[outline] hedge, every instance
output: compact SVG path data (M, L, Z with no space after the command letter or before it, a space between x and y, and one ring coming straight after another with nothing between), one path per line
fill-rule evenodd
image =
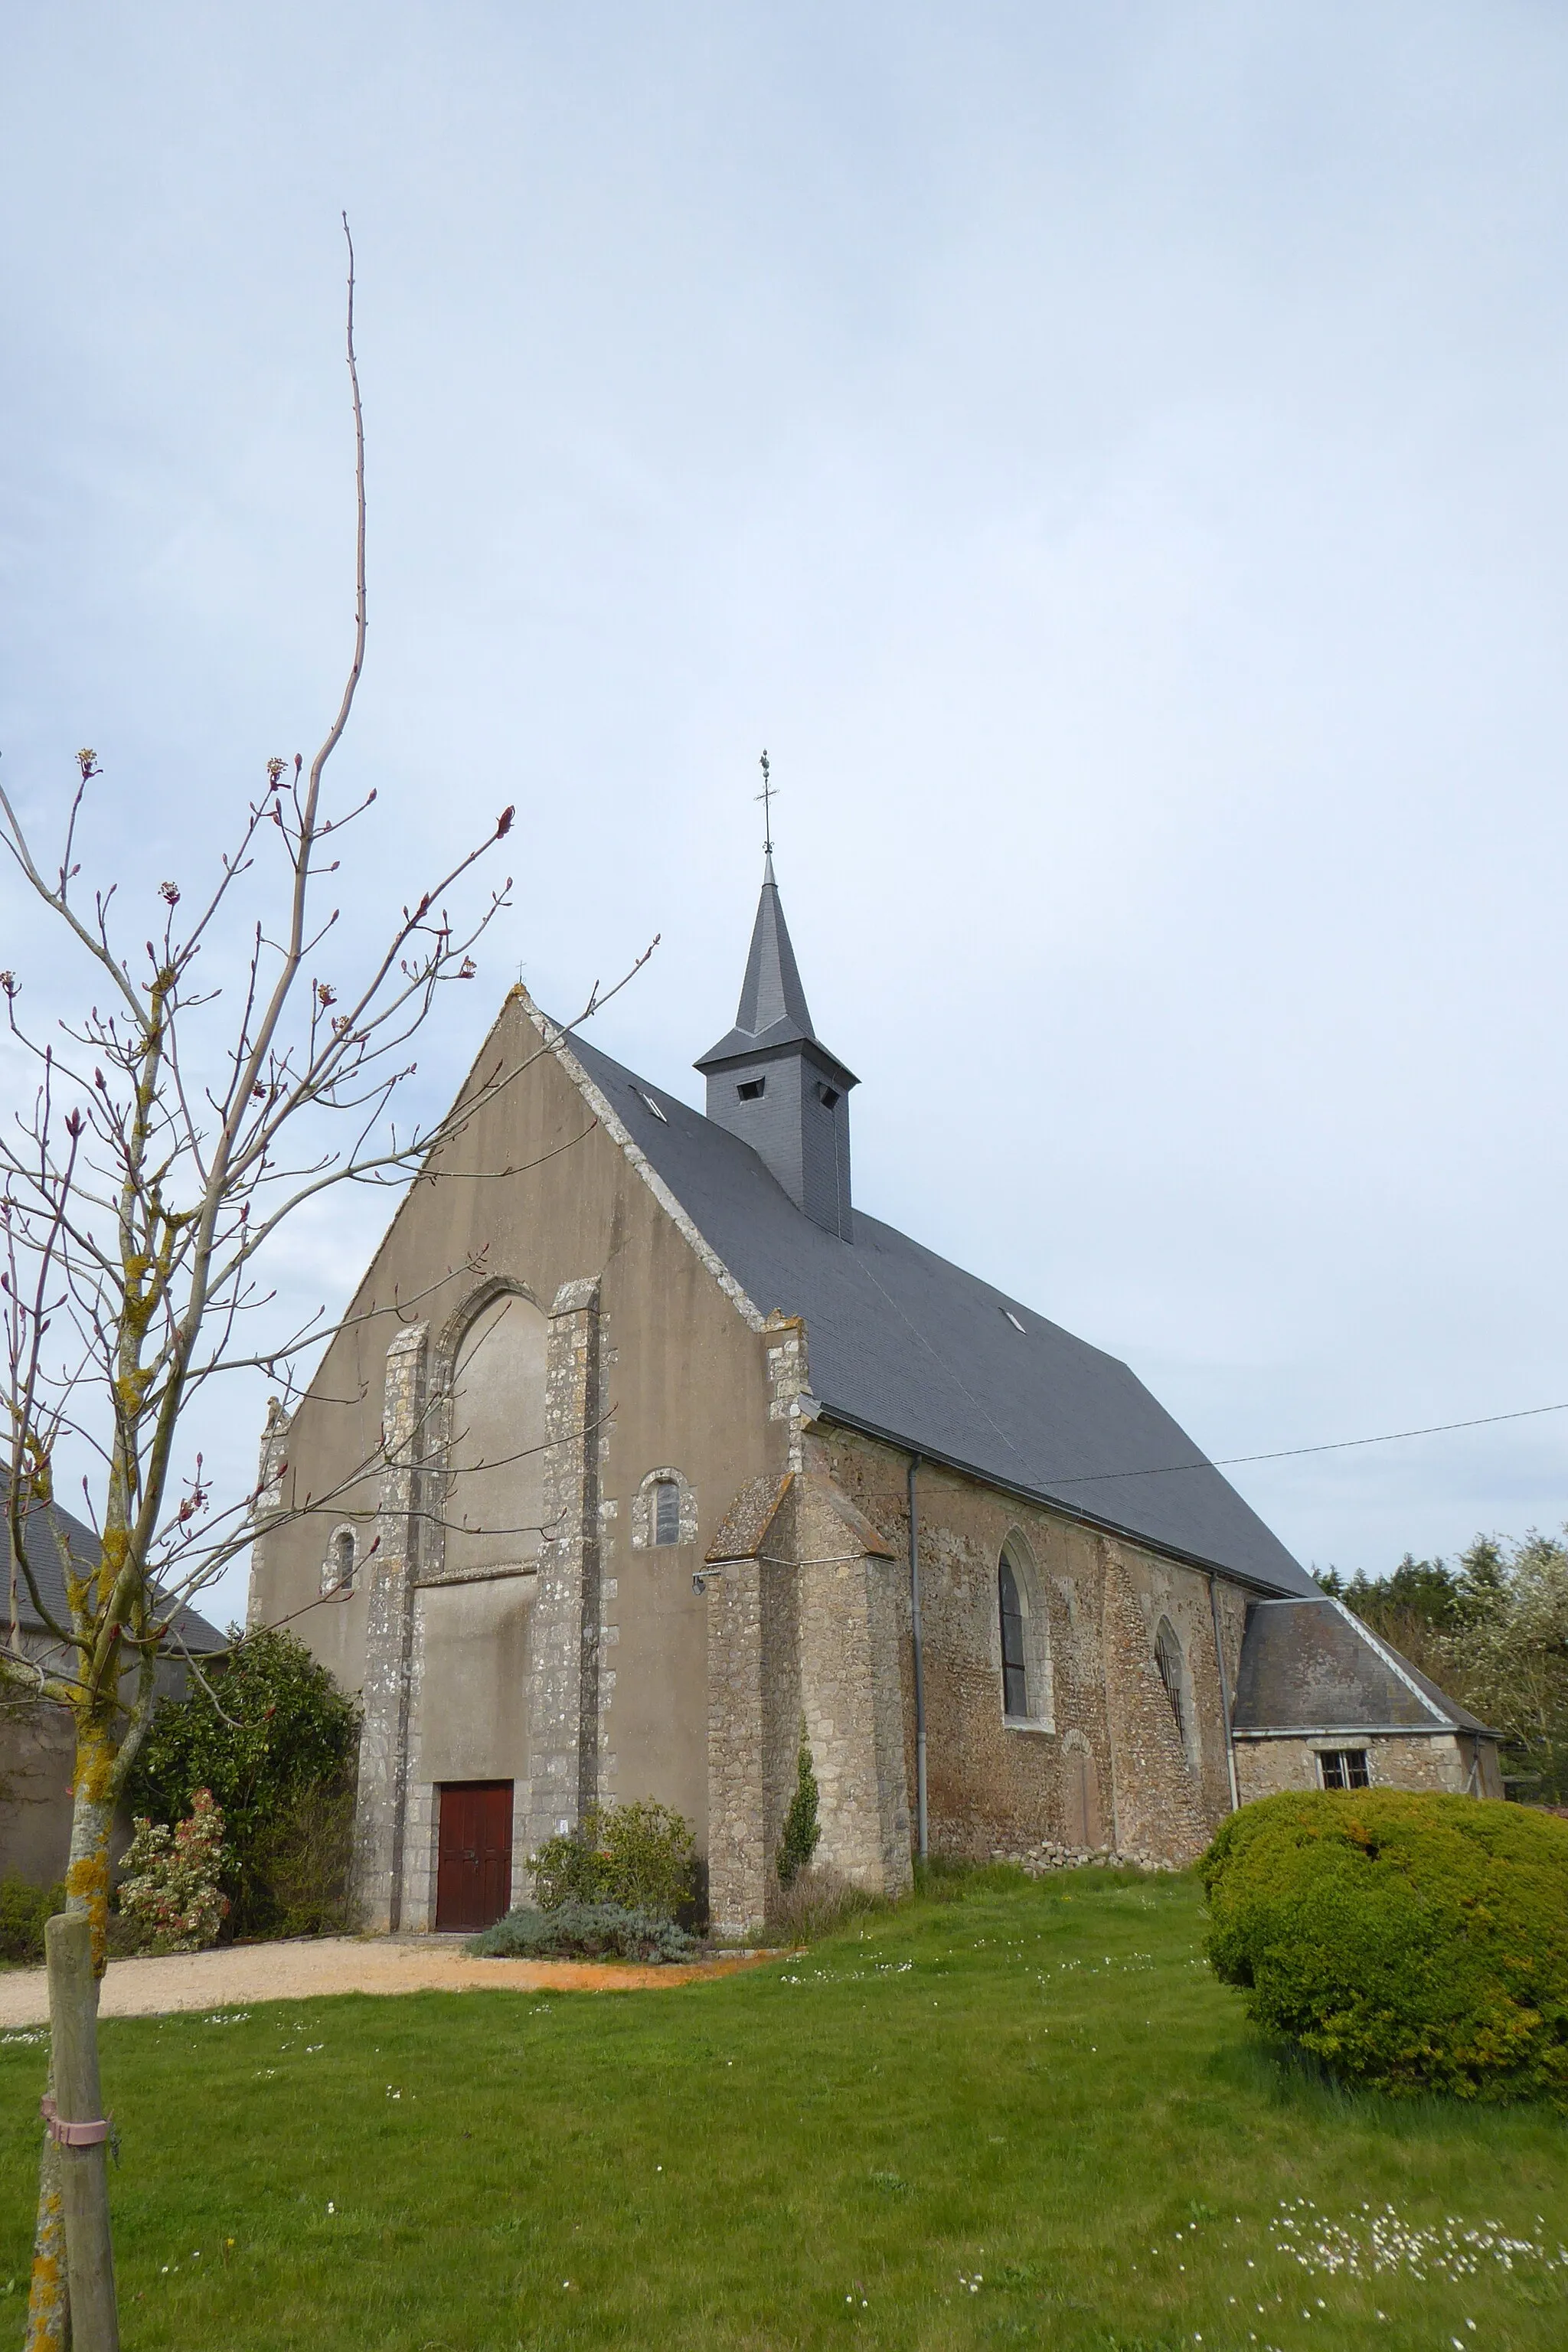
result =
M1210 1909L1207 1956L1221 1979L1242 1989L1254 2021L1314 2053L1342 2080L1403 2095L1435 2090L1487 2102L1541 2097L1568 2110L1568 1823L1523 1807L1457 1796L1365 1790L1280 1795L1246 1807L1225 1824L1199 1867Z

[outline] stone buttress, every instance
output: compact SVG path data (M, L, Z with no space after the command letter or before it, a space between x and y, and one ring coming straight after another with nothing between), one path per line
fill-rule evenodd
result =
M700 1580L709 1609L709 1852L710 1911L721 1932L745 1933L766 1916L777 1891L776 1852L795 1780L803 1722L818 1787L821 1835L816 1865L877 1893L901 1894L910 1884L910 1815L905 1780L899 1556L832 1478L820 1471L792 1471L753 1482L738 1496L708 1554Z

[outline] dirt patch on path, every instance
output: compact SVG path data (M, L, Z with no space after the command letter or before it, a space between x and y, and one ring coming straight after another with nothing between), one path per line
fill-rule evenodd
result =
M109 1964L100 1992L100 2016L144 2016L350 1992L388 1995L429 1990L463 1990L480 1989L607 1992L668 1987L730 1975L778 1954L743 1955L689 1965L642 1966L632 1964L469 1958L458 1939L424 1935L416 1937L305 1939L225 1948L170 1958L113 1960ZM46 2024L49 2011L44 1969L0 1972L0 2029Z

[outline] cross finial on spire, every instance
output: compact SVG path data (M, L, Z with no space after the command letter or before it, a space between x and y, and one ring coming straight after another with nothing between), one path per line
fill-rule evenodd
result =
M769 756L764 748L761 755L760 762L763 782L763 790L754 797L764 803L764 855L771 860L773 846L771 836L771 798L777 788L772 787Z

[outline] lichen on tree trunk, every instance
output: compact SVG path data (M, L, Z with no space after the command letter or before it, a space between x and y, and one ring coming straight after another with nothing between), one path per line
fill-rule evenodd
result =
M110 1840L113 1815L112 1783L117 1755L108 1737L79 1720L70 1847L67 1875L67 1911L85 1912L90 1926L94 1970L100 1978L106 1961ZM41 2147L38 2200L29 2293L26 2352L67 2352L70 2333L60 2150L47 2136ZM48 2087L54 2089L52 2063Z

